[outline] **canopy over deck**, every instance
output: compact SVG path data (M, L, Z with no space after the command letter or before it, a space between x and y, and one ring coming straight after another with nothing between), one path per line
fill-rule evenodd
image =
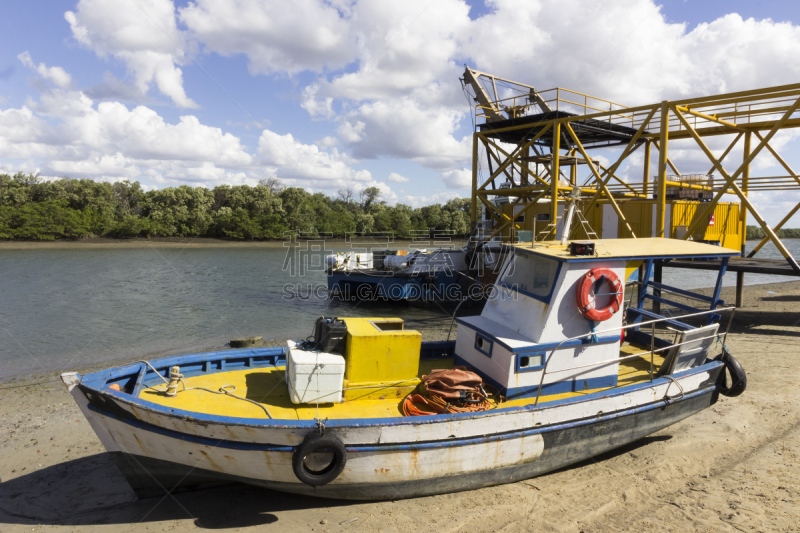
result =
M595 256L574 256L569 254L569 245L562 245L558 242L554 241L542 243L517 243L508 245L517 252L528 253L564 262L588 262L602 260L638 260L706 258L724 258L742 255L739 251L703 243L675 239L657 238L624 238L616 239L594 240L595 246Z

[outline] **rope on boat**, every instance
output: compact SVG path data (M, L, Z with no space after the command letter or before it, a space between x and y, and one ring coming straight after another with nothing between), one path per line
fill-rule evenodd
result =
M675 399L682 399L685 394L684 390L681 384L673 377L669 375L665 375L664 377L670 380L667 389L665 390L664 401L668 403ZM675 383L678 387L680 391L680 396L676 397L671 397L667 394L672 383Z
M202 387L187 387L183 379L183 374L176 374L170 373L170 378L174 378L183 386L183 390L177 390L177 384L173 385L156 369L146 360L138 361L145 364L152 369L161 380L168 386L164 392L168 394L175 395L179 392L184 392L190 390L200 390L215 394L222 394L251 403L261 408L269 419L273 419L267 408L262 404L250 399L233 394L237 386L230 384L223 385L216 391Z
M183 390L177 392L182 392L190 390L199 390L209 392L215 394L224 394L237 399L251 403L261 408L269 419L273 418L267 408L262 404L247 398L233 394L236 389L236 386L229 384L223 385L216 391L202 387L191 387L187 388L181 374L179 380L183 386Z
M493 391L495 396L494 403L490 400L490 394L486 392L483 381L473 387L456 386L454 390L460 388L464 394L459 398L454 398L447 392L429 389L426 385L428 376L423 376L423 381L420 388L427 396L417 393L412 393L404 398L401 406L404 416L423 416L450 413L461 413L485 411L496 408L505 400L496 389ZM422 404L430 408L430 411L419 408L414 404ZM433 370L433 373L441 372L445 374L450 371ZM447 383L440 383L439 387L443 385L448 389ZM490 384L485 384L488 388L494 389ZM458 370L465 367L457 367Z

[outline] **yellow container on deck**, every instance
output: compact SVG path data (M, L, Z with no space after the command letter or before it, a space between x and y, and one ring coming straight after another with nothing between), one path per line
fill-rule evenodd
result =
M404 330L404 321L399 318L342 318L347 325L347 340L345 357L344 400L378 398L386 396L401 397L407 394L419 384L418 376L421 345L421 335L417 330Z

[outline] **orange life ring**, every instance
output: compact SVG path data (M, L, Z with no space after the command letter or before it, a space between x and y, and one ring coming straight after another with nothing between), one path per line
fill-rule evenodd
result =
M576 299L579 310L586 319L597 322L601 322L610 319L621 307L623 300L623 294L620 281L618 277L611 269L605 268L594 268L579 279L576 294ZM614 296L606 307L599 309L595 307L595 303L590 296L594 293L593 289L596 282L601 279L607 283L610 288L610 293Z

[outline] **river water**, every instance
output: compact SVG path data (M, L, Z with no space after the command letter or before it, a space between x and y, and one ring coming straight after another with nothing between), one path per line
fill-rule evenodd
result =
M326 299L326 280L321 261L324 252L311 251L304 255L279 244L273 247L175 248L101 248L0 250L0 378L32 373L81 368L103 362L191 352L225 344L230 338L257 335L269 338L300 338L309 335L318 316L394 316L423 321L444 316L439 307L374 303L356 306ZM713 286L715 275L711 272L690 270L664 269L664 282L688 289ZM777 276L746 275L746 284L768 283L797 279ZM781 257L771 244L758 254L763 257ZM800 256L800 240L786 240L795 257ZM735 285L735 275L727 275L725 285Z

